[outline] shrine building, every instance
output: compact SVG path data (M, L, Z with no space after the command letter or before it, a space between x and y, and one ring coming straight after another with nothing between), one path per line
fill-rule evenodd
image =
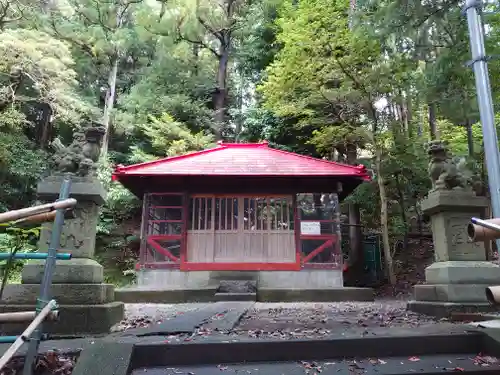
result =
M365 166L351 166L270 148L266 142L250 144L219 143L215 148L134 165L116 167L112 177L143 200L140 259L137 265L139 287L153 287L191 289L208 285L214 277L238 273L249 275L255 279L259 287L305 289L342 287L342 257L340 245L339 203L361 183L370 179Z

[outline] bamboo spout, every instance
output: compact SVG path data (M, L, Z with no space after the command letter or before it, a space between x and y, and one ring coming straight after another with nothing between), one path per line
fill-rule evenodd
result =
M486 296L489 303L493 305L499 305L500 303L500 286L491 286L486 288Z
M478 224L470 223L467 228L468 237L471 242L480 242L493 240L500 239L500 231L495 229L489 228ZM496 218L492 219L486 220L481 220L481 222L492 225L496 226L500 226L500 218Z
M32 207L25 208L17 210L9 211L0 214L0 223L8 222L17 220L44 213L53 211L59 209L66 209L74 207L77 203L76 199L70 198L62 200L47 204L40 205Z
M48 222L52 222L55 218L56 214L56 210L48 212L37 214L13 221L13 225L17 225L24 226L34 225ZM75 216L73 210L67 209L65 212L65 219L73 219Z
M36 311L26 311L22 312L0 313L0 323L31 322L37 315ZM51 311L46 318L49 321L54 321L58 319L58 311Z

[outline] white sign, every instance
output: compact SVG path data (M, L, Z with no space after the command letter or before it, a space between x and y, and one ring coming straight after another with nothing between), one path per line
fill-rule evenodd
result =
M320 222L302 222L300 223L301 229L301 234L308 235L321 235L321 227Z

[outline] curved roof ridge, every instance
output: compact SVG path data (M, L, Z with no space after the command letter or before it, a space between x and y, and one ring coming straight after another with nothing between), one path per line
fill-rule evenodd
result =
M337 175L357 177L366 180L370 179L366 171L366 167L362 165L355 166L299 154L269 147L268 142L250 143L226 143L219 141L215 147L178 156L169 157L147 162L126 166L120 165L116 166L113 175L116 179L119 175L132 174L139 176L152 174L175 175L227 175L282 176L286 175L295 176L333 176ZM255 158L252 159L252 149L255 153Z
M292 155L297 157L301 157L309 160L313 160L316 162L320 162L327 163L327 164L339 166L352 168L360 170L366 170L365 166L361 164L355 165L346 164L333 161L325 159L316 158L311 156L295 153L283 150L278 149L274 149L270 148L274 151L289 155Z
M116 172L123 171L132 170L137 168L149 166L157 164L164 162L169 162L175 160L179 160L196 155L206 154L211 152L220 150L225 148L225 145L219 145L205 150L188 152L188 153L180 155L167 157L159 159L126 166L122 165L117 165L115 169Z

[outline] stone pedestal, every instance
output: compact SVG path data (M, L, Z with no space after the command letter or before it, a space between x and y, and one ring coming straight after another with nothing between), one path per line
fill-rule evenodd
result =
M75 218L65 220L58 251L72 254L72 260L58 260L53 274L52 295L60 305L60 322L46 324L47 331L60 334L107 333L111 326L124 318L124 303L114 301L114 285L104 283L103 268L94 258L96 233L100 207L105 201L106 194L101 182L80 179L73 177L70 196L77 199L78 203L74 210ZM9 285L4 294L3 302L8 305L0 306L0 311L16 311L33 309L38 293L44 270L45 261L30 261L22 270L22 285ZM39 183L37 191L40 200L51 201L57 199L62 179L53 177ZM52 223L43 224L38 251L47 252L49 247Z
M486 254L483 242L472 243L468 241L467 226L471 218L483 216L487 203L487 199L483 197L477 197L472 193L459 190L439 190L430 193L422 203L423 212L430 216L432 228L435 256L435 262L425 269L426 284L414 286L414 301L409 301L408 308L413 311L440 317L448 316L453 312L476 312L492 310L486 299L485 290L487 286L500 284L500 267L486 260Z

